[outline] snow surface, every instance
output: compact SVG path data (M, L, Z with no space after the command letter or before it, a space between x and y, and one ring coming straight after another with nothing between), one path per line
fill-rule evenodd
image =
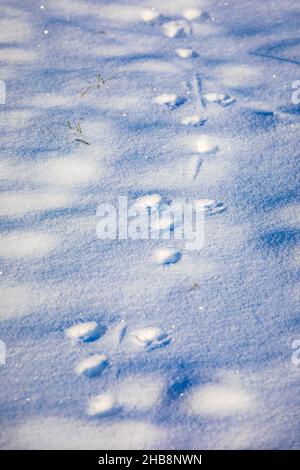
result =
M0 104L1 154L0 335L7 348L6 365L0 365L0 447L6 449L70 448L129 449L300 448L299 367L292 362L292 342L300 337L299 314L299 203L297 199L299 106L292 103L292 82L299 79L299 1L245 0L237 2L220 0L111 0L103 2L96 0L0 0L0 80L6 81L6 104ZM183 240L98 240L96 209L100 203L116 204L121 195L145 207L160 205L160 201L197 200L206 210L204 248L186 253ZM175 264L163 264L171 253L180 253Z

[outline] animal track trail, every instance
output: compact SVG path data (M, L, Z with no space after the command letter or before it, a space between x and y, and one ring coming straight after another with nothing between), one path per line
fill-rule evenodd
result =
M99 340L105 333L109 344L110 354L106 355L103 351L89 355L79 360L75 367L76 374L87 379L101 379L104 370L108 368L110 355L126 351L126 347L130 349L133 354L148 353L167 347L172 341L172 336L157 326L149 326L133 330L128 332L126 323L122 321L115 325L111 325L107 330L94 321L90 321L77 324L66 329L65 334L72 341L78 341L85 343ZM133 391L144 388L138 386L141 380L133 379L125 387L118 389L118 380L113 389L89 398L87 405L87 414L92 417L105 417L115 415L123 410L138 409L147 409L150 403L147 394L137 399L135 393L128 397L128 388ZM207 119L206 108L208 104L215 104L225 107L235 101L230 96L220 93L203 93L203 84L200 74L196 73L194 79L188 85L194 96L196 106L195 113L184 117L181 121L183 125L204 125ZM161 232L174 230L170 217L165 217L168 202L158 194L146 194L135 199L133 204L136 209L154 211L158 216L155 228ZM162 26L163 34L171 39L188 36L192 33L191 21L207 19L207 14L197 9L189 9L182 12L183 19L165 22ZM197 154L193 156L193 178L196 178L200 170L203 159L215 155L220 149L213 136L201 135L196 139L196 150ZM152 257L154 263L166 269L172 269L171 266L180 262L182 255L181 251L170 247L163 247L155 250ZM164 93L153 98L155 104L172 109L177 108L185 102L186 98L175 93ZM205 215L213 215L227 210L224 203L209 199L196 200L196 206L204 210ZM141 17L145 23L153 23L162 18L157 10L142 10ZM190 47L180 47L174 50L181 59L189 59L197 55ZM151 400L154 407L156 400ZM156 392L152 392L155 397Z
M91 417L102 418L116 414L123 410L138 409L143 409L148 400L147 393L136 401L134 397L128 398L122 389L116 392L114 390L94 396L88 399L87 408L87 414ZM127 345L132 345L134 353L136 346L139 351L150 352L167 346L172 340L171 336L157 327L145 327L134 331L128 334L128 341ZM109 365L109 360L107 355L102 353L92 354L82 359L76 364L75 369L76 375L95 380L97 378L101 379L102 374ZM66 337L73 342L75 341L85 343L98 340L102 335L103 329L94 321L79 323L70 327L65 330ZM122 344L124 339L127 334L127 326L125 322L121 320L115 327L108 328L109 342L111 345L112 354L122 348ZM158 202L158 197L144 197L143 201L147 204L152 201Z

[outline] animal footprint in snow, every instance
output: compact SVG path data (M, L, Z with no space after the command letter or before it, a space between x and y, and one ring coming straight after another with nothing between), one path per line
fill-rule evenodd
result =
M183 58L188 59L186 58L196 57L197 55L195 51L192 50L194 49L188 48L178 48L174 50L179 57Z
M217 93L213 92L214 93L207 93L203 95L204 100L208 103L215 103L225 107L235 102L237 100L236 99L226 94L221 93Z
M200 207L204 210L206 215L213 215L215 214L224 212L227 208L227 207L224 203L220 201L218 202L212 199L201 199L196 201L195 202L195 206Z
M171 338L168 334L163 332L160 328L154 327L149 327L138 330L133 333L133 338L135 343L149 351L166 346L171 342Z
M171 21L164 24L163 23L162 30L164 35L170 38L171 38L183 37L191 33L191 27L189 23L187 21L183 20L178 20L174 21Z
M191 116L186 116L182 118L181 122L185 125L192 125L196 126L197 125L201 126L204 125L207 120L206 118L202 118L198 115L189 115Z
M155 251L154 256L154 260L155 260L157 264L164 265L168 265L177 263L180 259L181 259L182 255L180 251L172 248L160 248Z
M175 94L162 94L160 95L159 95L154 98L154 102L157 104L175 108L175 107L179 106L185 102L185 98L181 96L179 96Z
M108 360L106 355L102 354L95 354L86 358L77 364L75 371L77 375L84 375L88 377L93 377L101 374L106 367L108 363Z
M88 405L88 413L90 416L99 417L107 416L116 413L120 408L113 395L109 394L102 394L95 396L90 399Z
M144 9L141 13L141 17L144 22L152 22L158 19L159 19L160 15L155 9L155 8L151 9Z
M218 152L219 148L218 146L210 136L207 136L203 135L198 138L196 143L198 152L202 155L210 155L214 154Z
M208 19L209 18L209 14L207 12L199 10L200 9L194 8L189 8L191 9L186 9L182 14L183 17L188 20L191 21L198 19L202 20L203 21Z
M98 324L94 320L89 322L85 322L79 323L73 326L66 329L65 333L67 337L73 340L79 340L84 342L88 342L97 340L104 332L104 328L100 328Z

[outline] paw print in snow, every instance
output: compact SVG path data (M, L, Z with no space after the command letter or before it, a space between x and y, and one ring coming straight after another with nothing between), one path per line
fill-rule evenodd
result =
M147 377L128 377L121 384L117 381L117 386L112 390L89 398L87 404L87 414L92 417L105 417L117 414L121 411L134 409L144 411L148 407L155 406L161 391L156 389L162 380L153 381L152 378L147 381ZM128 346L133 343L148 352L168 345L171 341L171 336L156 327L149 327L147 328L139 329L128 335L129 339ZM77 375L89 378L99 377L109 364L108 357L104 354L92 354L79 361L75 367L75 372ZM100 338L102 330L95 320L91 322L79 323L65 330L66 336L73 341L80 341L84 343L95 340ZM109 341L112 351L119 348L125 337L127 332L126 323L122 321L109 331ZM141 382L147 383L145 387L141 387Z

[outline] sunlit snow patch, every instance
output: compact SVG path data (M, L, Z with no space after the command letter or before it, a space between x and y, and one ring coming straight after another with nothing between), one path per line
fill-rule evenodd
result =
M99 326L94 320L89 322L79 323L73 326L66 329L65 332L68 338L75 340L80 340L84 342L87 342L96 340L100 337L103 332Z
M101 170L98 170L94 162L83 157L65 158L57 157L41 164L36 168L39 170L37 176L41 181L49 184L53 184L57 186L74 186L82 184L85 184L95 177L95 174L99 175Z
M166 23L162 26L162 30L165 36L172 38L179 37L183 37L191 33L191 27L187 21L183 20L178 20L176 21L171 21Z
M107 365L108 363L107 356L103 354L94 354L84 359L78 363L75 369L76 374L79 375L84 375L89 377L93 377L101 374Z
M145 375L141 374L139 375L131 375L125 378L118 386L117 397L120 404L126 409L144 411L153 409L160 404L165 384L164 380L160 376L154 375Z
M205 416L224 417L244 412L247 412L251 410L253 406L253 400L252 396L238 385L216 384L212 384L201 387L199 387L191 391L190 395L187 398L186 404L188 415Z
M72 193L61 190L59 193L54 191L47 191L34 190L30 191L19 191L3 192L0 196L0 216L19 217L31 212L47 211L70 206L73 200L73 196Z
M33 232L24 231L24 232L17 231L19 232L14 232L7 235L2 235L0 242L0 256L7 259L22 258L26 257L29 258L35 258L47 256L55 249L58 243L57 239L52 235L47 233Z

